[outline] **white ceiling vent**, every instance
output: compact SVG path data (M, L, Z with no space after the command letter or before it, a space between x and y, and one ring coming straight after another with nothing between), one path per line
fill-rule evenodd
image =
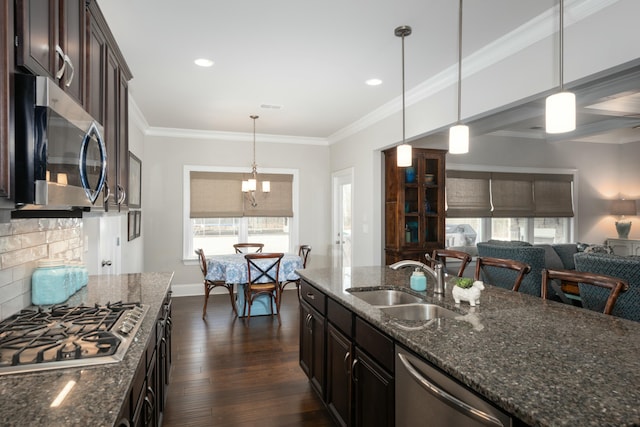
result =
M261 103L260 108L265 109L279 110L283 108L283 106L282 105L268 104L262 104Z

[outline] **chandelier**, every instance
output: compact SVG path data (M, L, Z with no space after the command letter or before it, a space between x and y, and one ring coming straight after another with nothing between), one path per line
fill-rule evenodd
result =
M257 185L257 166L255 158L256 137L255 126L255 121L260 117L256 115L251 115L250 117L253 121L253 159L251 177L247 180L242 180L242 192L246 194L247 199L253 208L258 206L255 195L256 195ZM261 181L261 188L263 193L270 193L270 181Z

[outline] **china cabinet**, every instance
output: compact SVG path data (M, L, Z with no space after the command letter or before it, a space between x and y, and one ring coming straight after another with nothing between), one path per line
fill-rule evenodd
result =
M385 166L384 181L385 195L385 263L390 264L402 259L412 259L424 261L424 253L431 253L435 248L444 248L445 236L445 162L446 150L426 149L412 149L412 166L399 168L396 164L396 148L383 151Z

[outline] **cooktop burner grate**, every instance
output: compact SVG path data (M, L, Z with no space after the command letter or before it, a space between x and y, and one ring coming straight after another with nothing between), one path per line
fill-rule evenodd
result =
M54 305L48 308L25 309L0 323L0 374L69 367L116 362L122 359L148 308L138 303L127 303L117 302L104 305L80 306Z

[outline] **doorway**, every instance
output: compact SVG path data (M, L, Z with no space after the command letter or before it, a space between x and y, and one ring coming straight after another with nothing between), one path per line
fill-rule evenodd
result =
M353 167L332 173L332 196L333 204L332 241L334 242L332 252L332 264L334 268L347 268L352 266L352 247L353 243L352 222L352 206L353 180L354 172Z

